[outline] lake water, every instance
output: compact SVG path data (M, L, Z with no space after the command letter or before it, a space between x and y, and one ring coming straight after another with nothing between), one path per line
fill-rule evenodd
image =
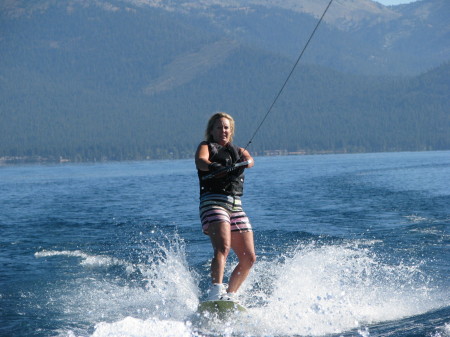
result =
M249 308L245 315L235 315L223 320L198 316L196 309L208 286L211 249L208 237L202 234L198 217L198 184L193 160L81 164L0 166L0 336L298 336L450 336L450 151L434 152L266 157L257 157L255 167L247 171L243 205L254 227L258 262L241 290L241 302ZM227 276L237 260L231 255L227 268Z

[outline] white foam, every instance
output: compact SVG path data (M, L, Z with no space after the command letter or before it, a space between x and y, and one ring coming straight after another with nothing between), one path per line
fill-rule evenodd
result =
M144 262L133 264L123 260L101 255L91 255L78 250L72 251L42 251L35 254L38 258L58 256L76 257L81 258L80 265L90 268L97 267L121 266L125 268L131 268L134 272L128 280L121 277L116 277L108 273L80 273L79 278L75 273L73 278L66 284L52 290L50 305L54 306L54 310L63 313L67 319L76 322L90 322L91 327L96 326L95 336L124 336L123 331L137 331L129 336L160 336L152 332L160 331L162 336L180 336L189 335L189 325L183 321L197 310L198 303L198 283L187 264L184 243L176 238L164 245L160 245L153 249L148 249L141 258ZM66 334L86 336L83 332L67 330Z
M113 323L101 323L96 326L95 331L91 337L141 337L145 336L152 337L192 337L197 335L192 332L190 323L179 322L177 321L152 319L144 320L128 317L120 321Z
M429 336L431 337L449 337L450 335L450 323L447 323L443 325L445 326L439 327L438 327L434 333Z
M108 267L116 265L125 267L128 273L135 272L134 266L126 261L111 257L99 255L91 255L83 252L79 250L72 251L62 250L64 251L43 250L45 251L36 252L35 255L36 258L59 256L78 257L82 259L81 264L86 266L99 267Z
M156 248L148 252L149 260L146 264L140 264L139 269L147 282L146 288L148 292L158 294L159 298L158 305L167 313L163 316L181 320L187 315L191 314L196 311L199 301L199 291L196 279L197 275L190 270L187 262L184 243L176 236L173 240L166 245L159 244Z
M259 335L320 335L343 332L363 327L371 323L398 319L423 313L438 306L437 300L431 296L427 283L417 265L391 265L384 263L369 249L352 244L352 245L317 247L313 245L299 249L283 263L264 262L257 265L257 271L252 278L253 283L264 284L261 280L267 272L274 281L271 289L260 289L254 294L268 303L263 307L251 309L250 313L252 317L251 324L242 325L242 331ZM251 297L246 300L251 303Z
M249 307L248 313L224 322L198 322L195 314L199 299L198 277L187 265L184 243L177 238L147 251L142 263L132 265L136 273L141 276L137 285L133 284L133 279L117 282L103 278L80 278L60 291L61 312L75 316L74 320L91 322L91 327L95 326L94 337L111 336L190 336L207 335L236 336L323 335L353 330L362 336L370 336L367 326L372 323L395 320L424 313L442 306L449 296L439 296L429 285L429 279L422 273L420 263L409 262L395 265L374 253L373 246L383 244L379 241L333 245L300 245L283 257L259 259L242 290L242 302ZM37 257L62 255L80 257L82 266L118 264L124 266L131 265L126 261L105 256L94 256L78 251L46 251L35 253ZM448 336L448 325L437 333L435 337Z
M414 223L419 223L427 221L428 219L424 217L413 214L414 215L405 216L406 218L407 219Z

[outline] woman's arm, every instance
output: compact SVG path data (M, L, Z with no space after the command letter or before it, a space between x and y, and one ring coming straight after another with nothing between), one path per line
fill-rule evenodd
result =
M250 168L254 166L254 161L252 157L248 151L242 148L240 148L240 152L242 153L241 157L241 161L245 161L252 160L250 161L252 162L245 167Z
M196 168L201 171L209 171L208 166L211 162L209 159L209 148L207 144L203 142L198 146L198 148L195 155L195 160Z

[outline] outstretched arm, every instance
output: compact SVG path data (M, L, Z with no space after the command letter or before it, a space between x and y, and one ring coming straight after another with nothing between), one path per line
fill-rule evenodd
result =
M246 149L240 148L240 152L242 153L240 160L241 161L246 161L251 160L251 162L245 167L250 168L254 166L254 161L252 157L248 151Z

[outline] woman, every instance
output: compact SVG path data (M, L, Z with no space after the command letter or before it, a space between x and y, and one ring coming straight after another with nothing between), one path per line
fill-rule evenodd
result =
M234 119L226 113L216 113L209 119L205 133L205 139L198 147L195 158L200 184L200 214L203 232L210 237L214 252L211 268L212 285L207 300L222 300L237 301L236 293L247 277L256 259L252 228L247 216L242 209L240 197L243 193L244 176L242 167L232 169L237 162L251 161L246 167L250 168L254 165L253 160L248 151L232 144L234 132ZM231 274L227 290L223 282L224 270L226 261L230 248L236 253L239 262ZM209 178L213 172L218 172L215 177Z

